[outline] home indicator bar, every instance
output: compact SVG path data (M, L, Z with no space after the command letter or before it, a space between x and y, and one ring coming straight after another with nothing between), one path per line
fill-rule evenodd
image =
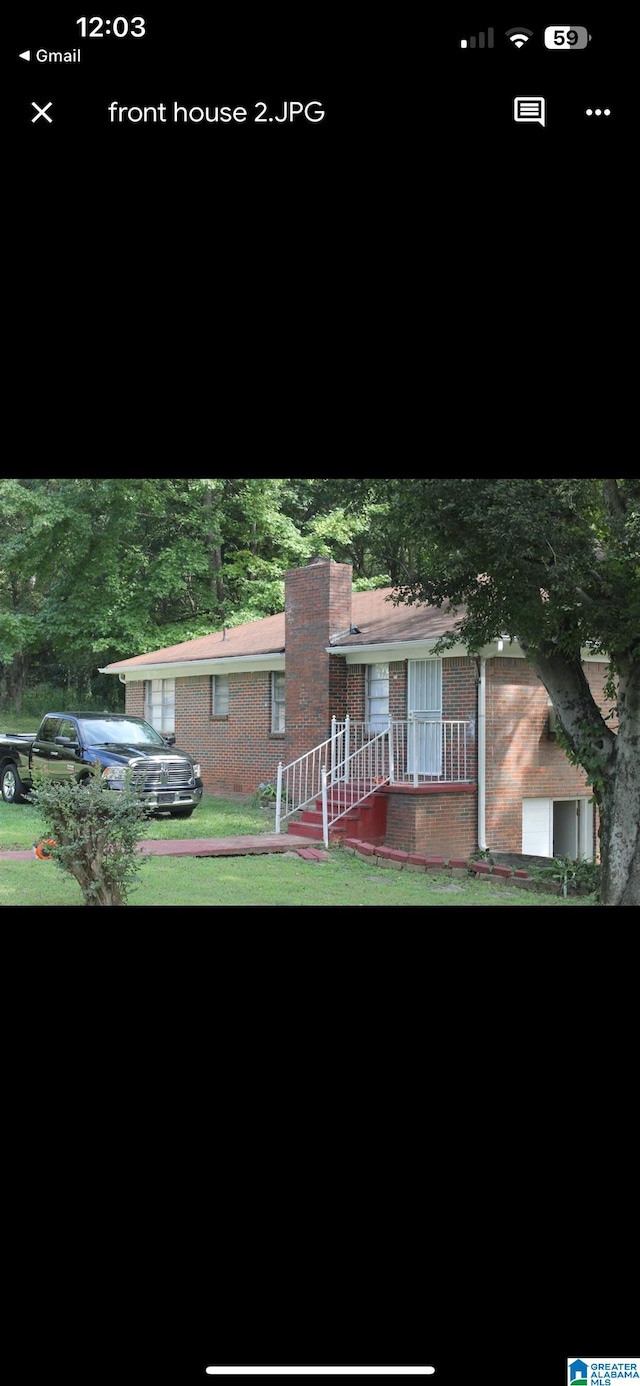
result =
M460 39L460 48L476 48L476 44L481 49L485 47L485 32L480 32L477 37L472 35L469 39ZM494 48L494 28L489 28L487 36L487 48Z

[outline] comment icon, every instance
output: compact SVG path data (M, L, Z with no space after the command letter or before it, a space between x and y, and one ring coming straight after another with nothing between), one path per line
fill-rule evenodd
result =
M516 123L540 123L544 128L546 125L546 99L542 97L521 97L514 98L514 106L513 117Z

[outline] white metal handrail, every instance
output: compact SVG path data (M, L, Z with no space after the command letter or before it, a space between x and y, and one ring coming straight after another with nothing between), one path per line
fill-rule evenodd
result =
M332 717L332 735L317 747L285 766L281 762L278 767L275 830L280 833L282 823L317 799L322 799L324 836L327 840L328 827L352 807L359 803L383 783L387 783L393 766L393 753L390 745L389 726L373 735L360 723L352 723L348 716L343 723ZM345 786L344 792L340 793L340 784ZM326 800L330 791L331 801ZM325 821L329 814L328 826Z
M303 809L322 794L322 778L330 752L332 738L329 738L314 749L285 766L280 762L278 766L275 830L279 833L281 829L281 824L294 813Z
M384 784L389 784L393 771L393 752L390 734L390 725L365 740L354 750L350 749L352 742L348 724L345 728L343 755L335 759L331 776L325 774L323 778L322 795L323 831L325 846L328 846L329 828L349 811L355 808Z
M467 782L469 771L468 737L469 723L463 719L439 719L417 713L406 719L393 720L391 729L394 751L394 761L396 782L411 783L415 786L432 782L454 783Z
M384 784L466 783L469 771L468 740L469 723L462 719L440 719L430 714L414 713L408 719L392 719L380 730L363 721L332 718L331 736L314 749L285 766L278 765L276 816L275 829L280 833L282 823L315 800L322 799L323 835L328 844L328 829L337 820Z

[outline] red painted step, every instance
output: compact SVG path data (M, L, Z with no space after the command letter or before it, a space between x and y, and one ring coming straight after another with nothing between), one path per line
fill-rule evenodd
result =
M355 808L346 807L352 802L346 786L333 791L328 798L329 818L335 812L343 810L340 817L329 829L329 841L336 841L347 836L379 845L385 841L387 801L386 796L372 794ZM300 821L288 823L288 831L315 840L323 840L322 800L318 797L315 808L304 809Z

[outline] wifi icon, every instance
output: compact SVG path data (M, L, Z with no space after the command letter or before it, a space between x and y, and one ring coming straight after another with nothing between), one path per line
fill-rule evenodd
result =
M533 36L533 31L525 28L512 28L504 33L517 48L520 48L526 44L529 38Z

